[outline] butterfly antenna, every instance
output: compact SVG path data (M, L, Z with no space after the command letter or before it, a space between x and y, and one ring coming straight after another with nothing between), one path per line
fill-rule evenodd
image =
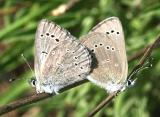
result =
M27 60L22 53L21 56L31 71L34 77L34 73L33 70Z
M134 78L135 80L134 76L138 75L136 74L143 70L148 68L152 67L152 63L153 59L151 56L150 58L148 58L147 62L142 66L141 67L137 66L130 74L127 79L133 81L135 81Z
M35 76L33 71L30 65L27 60L22 53L21 56L31 71L33 75L34 76ZM17 80L21 80L25 78L19 79L11 78L10 77L9 82L12 82L16 80L17 82ZM30 82L28 83L32 85L31 82L33 81L34 83L35 79L33 77L27 82Z

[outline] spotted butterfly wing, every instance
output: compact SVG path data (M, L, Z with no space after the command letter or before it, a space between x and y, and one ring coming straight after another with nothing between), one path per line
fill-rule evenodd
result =
M104 20L97 25L91 29L90 33L96 33L94 32L104 33L106 35L115 42L117 46L119 46L118 48L120 51L121 52L120 57L122 60L122 61L127 60L125 47L125 43L123 30L122 25L119 19L120 18L115 17L111 17L109 18L108 18ZM126 69L127 72L128 70L128 69L124 68L125 69ZM128 68L128 64L127 67Z
M41 20L38 26L36 34L35 47L35 67L36 83L36 87L37 93L43 93L41 92L50 93L54 93L52 92L58 93L58 91L66 86L84 79L89 72L90 72L91 58L88 51L84 45L80 44L80 42L73 37L68 31L62 28L54 23L44 19L42 20Z
M128 67L126 54L125 49L124 37L122 27L120 22L118 18L114 17L111 17L99 23L98 25L93 28L89 34L83 37L82 37L81 41L84 45L88 47L92 53L93 62L92 64L94 68L93 70L87 78L91 81L100 86L104 88L110 93L111 93L118 90L123 86L125 82L127 77Z

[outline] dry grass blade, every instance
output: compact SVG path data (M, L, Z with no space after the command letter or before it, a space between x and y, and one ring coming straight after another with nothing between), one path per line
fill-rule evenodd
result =
M51 14L54 16L58 16L63 14L71 8L78 2L80 1L78 0L69 0L66 4L62 4L56 8L57 9L52 10Z

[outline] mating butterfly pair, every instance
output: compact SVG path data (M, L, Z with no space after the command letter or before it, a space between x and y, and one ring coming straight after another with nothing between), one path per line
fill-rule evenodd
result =
M41 92L50 93L57 93L60 89L79 81L83 80L86 78L96 84L106 89L110 93L118 90L126 85L127 79L126 81L128 70L128 66L126 54L124 36L122 27L121 23L117 17L112 17L104 20L94 27L87 35L82 37L79 41L66 30L54 23L46 20L41 20L38 26L36 34L35 47L35 77L36 75L35 85L37 93L43 93Z

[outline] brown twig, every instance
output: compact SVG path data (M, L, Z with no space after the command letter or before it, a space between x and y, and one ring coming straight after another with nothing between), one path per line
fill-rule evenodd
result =
M0 108L0 115L4 114L13 110L20 107L33 103L46 98L50 97L51 95L44 93L42 94L37 95L39 94L35 94L29 97L22 99L16 101L1 107Z
M0 107L0 115L4 114L11 111L23 106L31 104L44 99L48 98L52 96L52 97L56 95L55 94L51 94L44 93L40 94L34 94L30 96L16 101L6 105ZM88 80L82 80L84 81L77 82L71 85L69 85L60 90L60 94L61 93L72 88L80 85L86 82L88 82Z
M1 115L16 109L20 107L34 103L44 99L48 98L52 96L53 98L54 94L53 95L49 95L49 94L44 93L42 94L34 94L28 97L18 100L6 105L0 107L0 115ZM60 92L63 92L72 88L80 85L86 82L88 82L88 80L85 80L78 82L74 84L68 86L62 89ZM111 102L112 98L116 97L114 96L116 95L111 95L110 98L109 97L107 102L109 102L107 103ZM105 107L105 104L104 105Z
M151 45L148 45L148 46L134 54L128 58L128 62L130 62L141 57L143 54L144 56L144 54L146 51ZM154 47L155 49L159 47L160 45L158 42Z
M143 49L139 51L135 54L131 56L128 58L128 62L134 61L135 60L139 58L143 55L150 45L148 46Z
M95 108L93 112L90 113L88 117L92 117L93 116L101 109L105 106L109 104L116 96L118 92L115 92L111 94L104 100Z
M155 41L154 43L147 47L146 51L143 50L139 52L142 54L143 52L144 54L141 59L139 63L134 67L132 71L128 76L129 78L131 73L132 74L135 70L136 70L143 66L147 58L151 55L152 51L160 45L160 36L158 36L158 37ZM115 92L111 94L103 101L90 113L89 113L88 117L92 117L100 110L105 106L109 104L115 97L116 96L120 93L120 91L116 91L118 92ZM139 58L140 54L135 54L137 58L138 56Z

